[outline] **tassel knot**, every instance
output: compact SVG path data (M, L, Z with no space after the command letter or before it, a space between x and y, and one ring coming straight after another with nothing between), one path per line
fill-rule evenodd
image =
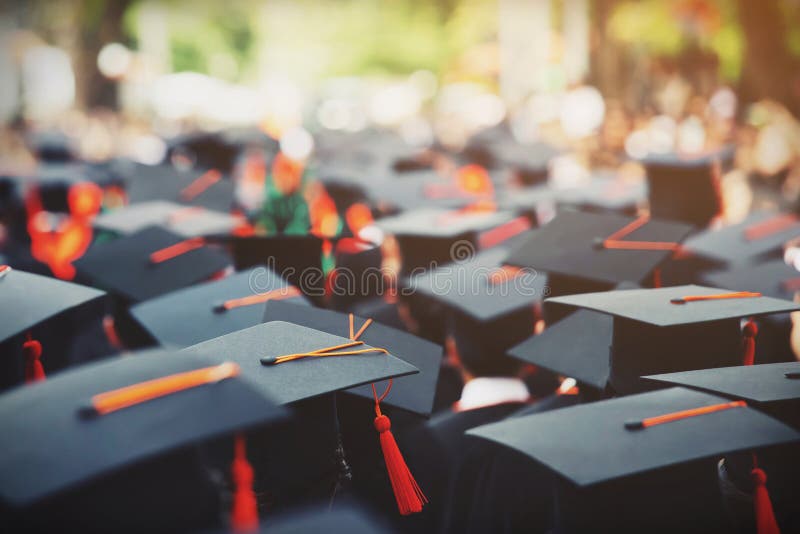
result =
M768 491L766 485L767 477L765 473L762 469L755 467L751 472L751 477L754 484L753 499L757 534L780 534L780 529L775 518L773 509Z
M743 334L745 337L749 337L753 338L757 336L758 332L758 328L756 324L752 321L748 321L745 325L743 330Z
M376 430L381 434L390 431L391 427L391 423L389 418L385 415L381 415L376 417L374 421L374 425Z

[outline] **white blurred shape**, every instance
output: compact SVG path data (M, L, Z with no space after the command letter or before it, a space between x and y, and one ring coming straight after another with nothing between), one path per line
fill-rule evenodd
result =
M97 62L98 68L102 74L108 78L117 79L125 75L130 67L132 59L132 53L123 45L119 43L108 43L102 47L98 55Z
M583 86L568 92L561 103L560 116L560 123L566 135L572 138L580 138L593 134L602 124L605 113L605 104L602 96L596 88L589 86Z
M313 149L314 143L313 139L310 133L301 127L295 127L285 132L280 140L280 150L288 157L296 161L301 161L306 159L311 153Z
M637 130L630 133L625 140L625 151L631 158L638 159L646 157L649 152L649 135L647 131L643 130Z
M135 138L130 145L127 155L136 162L148 165L155 165L163 161L166 154L167 148L166 144L160 137L153 135L143 135Z
M677 125L674 119L666 115L660 115L653 118L650 123L648 130L649 136L649 142L648 151L653 153L664 154L673 152L675 148Z
M716 90L709 100L709 107L714 115L722 119L731 119L735 116L737 105L737 99L736 95L732 89L728 87L723 87Z
M75 97L75 78L68 54L59 48L44 46L36 46L27 50L23 56L22 65L23 99L26 115L35 119L42 119L51 118L67 110L73 105Z
M679 124L677 132L677 152L687 154L698 154L704 150L706 138L706 134L701 120L695 116L689 116Z
M417 91L419 95L423 100L427 100L435 96L438 86L438 81L436 75L430 71L426 70L417 70L409 76L409 82Z
M421 105L420 97L414 87L408 84L394 84L380 90L372 96L369 107L370 118L376 123L385 126L397 125L407 118L419 112Z
M570 155L561 155L552 159L550 164L549 183L556 189L569 189L583 186L589 183L590 175L588 169L584 166L574 157Z

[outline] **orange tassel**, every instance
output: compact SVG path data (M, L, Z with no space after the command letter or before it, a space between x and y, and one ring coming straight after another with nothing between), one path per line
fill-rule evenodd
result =
M389 476L400 514L407 515L420 512L428 501L408 468L391 431L391 423L388 417L380 413L378 408L378 415L374 421L374 425L380 436L380 443Z
M40 359L42 354L42 346L39 341L31 339L30 333L28 336L28 340L23 343L23 352L25 360L25 382L29 384L34 382L46 380L46 376Z
M752 321L748 321L743 328L743 338L742 342L743 348L743 365L748 366L754 364L755 352L756 345L755 338L757 336L758 330L757 325Z
M751 472L751 476L754 484L754 492L753 496L754 510L756 522L756 530L757 534L780 534L780 529L775 518L773 509L768 491L766 485L767 478L765 472L756 466Z
M386 391L379 398L373 383L372 388L375 401L376 417L374 421L375 428L379 433L380 443L391 484L396 500L400 514L405 515L421 512L423 507L428 501L409 469L400 451L392 432L390 419L380 411L380 402L388 395L393 383L390 378Z
M254 532L258 530L259 522L257 503L255 495L253 491L254 473L253 469L247 458L245 440L243 434L238 434L235 439L235 445L234 458L232 464L232 475L234 486L233 500L231 512L231 527L234 532Z

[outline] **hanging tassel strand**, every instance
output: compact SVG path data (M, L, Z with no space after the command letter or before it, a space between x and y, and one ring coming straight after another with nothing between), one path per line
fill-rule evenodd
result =
M254 470L247 458L244 434L237 434L235 439L234 456L231 468L232 479L234 486L230 522L233 532L242 533L256 532L259 526L258 505L253 489L254 477Z
M742 345L743 351L743 365L748 366L754 364L755 356L756 341L755 339L758 333L757 325L751 320L745 324L743 331Z
M42 350L42 346L39 341L32 339L30 332L27 335L27 339L23 344L22 348L25 362L25 383L30 384L36 382L45 380L46 376L41 362Z

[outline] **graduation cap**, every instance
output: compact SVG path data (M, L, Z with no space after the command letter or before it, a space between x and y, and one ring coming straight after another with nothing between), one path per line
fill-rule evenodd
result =
M734 365L753 360L755 352L755 336L758 330L748 324L742 332L739 319L795 311L800 307L791 302L762 296L757 293L728 291L716 288L689 285L654 289L631 289L556 297L546 300L547 305L557 304L582 308L614 316L610 355L611 369L610 384L619 393L635 392L647 386L639 377L650 374Z
M719 182L720 174L715 168L731 161L734 155L734 148L730 146L716 152L695 157L685 156L675 154L651 155L643 160L647 175L650 210L653 217L668 220L682 221L702 228L708 225L715 216L722 212L722 199Z
M76 324L69 330L77 330L81 319L85 319L85 313L99 312L99 306L105 293L91 288L13 269L6 265L0 265L0 299L5 305L0 324L0 347L7 343L4 357L0 363L0 382L4 386L16 385L23 377L26 382L42 380L45 376L45 363L50 371L64 364L56 356L63 357L60 347L64 342L51 344L47 342L43 346L36 338L47 335L46 341L54 340L51 329L42 327L52 320L60 320L73 316ZM16 337L29 333L27 341L20 340L17 344ZM22 348L22 358L12 356L17 352L14 348ZM44 363L40 358L44 355Z
M417 368L394 356L383 346L371 346L359 341L282 321L272 321L223 336L183 349L184 354L204 354L214 358L230 359L240 365L244 373L262 388L264 392L281 404L293 403L366 384L420 372ZM381 397L374 393L376 418L374 425L380 436L380 442L400 513L404 515L420 511L426 500L403 460L391 431L391 422L380 410L380 402L389 392L388 387Z
M508 263L546 271L550 274L555 274L608 284L615 284L627 281L641 283L667 258L680 248L680 243L692 228L685 224L640 218L636 219L615 214L604 214L563 211L508 256Z
M167 153L167 158L185 157L196 167L202 169L218 169L225 173L231 173L242 147L227 136L220 132L192 132L174 137L169 142L169 147Z
M585 211L606 212L616 212L629 215L634 215L639 207L646 202L648 189L646 182L625 180L612 176L601 175L592 177L589 183L575 188L569 188L557 192L558 203L563 206L572 206Z
M326 532L332 534L378 534L392 532L382 522L360 507L352 506L336 506L331 509L326 508L314 509L302 509L270 519L258 532L262 534L298 534L314 532Z
M417 268L427 268L436 263L443 264L451 261L468 259L475 251L480 232L489 230L513 219L513 215L508 212L457 210L448 210L428 208L422 208L376 221L376 225L385 232L394 235L400 247L404 274L409 274Z
M523 308L531 308L546 297L546 275L531 269L514 268L503 263L509 252L504 247L480 252L470 260L452 263L411 278L409 282L411 289L448 306L480 322L489 322L502 319L506 315Z
M265 265L310 296L319 297L323 296L325 277L323 271L323 246L326 240L312 234L299 235L278 234L265 236L230 237L221 239L230 249L237 271L255 266Z
M370 180L364 184L368 198L382 210L390 212L415 210L422 206L428 208L452 209L463 207L475 202L476 197L459 191L451 184L434 171L425 171L405 172L400 176L393 176Z
M209 209L228 213L234 201L235 184L226 178L223 172L213 168L205 171L183 170L167 164L152 166L137 164L132 164L121 170L126 178L126 188L128 199L131 204L155 200L165 200L188 205L202 206Z
M711 370L699 370L648 376L645 379L672 385L684 386L747 401L755 407L761 407L776 417L798 426L797 416L800 405L800 362L791 362L719 368ZM768 409L782 404L780 412Z
M132 307L130 313L154 338L164 345L189 346L261 323L266 303L270 300L285 300L298 304L309 304L299 291L265 267L256 267L223 278L171 292Z
M207 246L202 238L184 239L180 236L160 227L153 226L109 242L95 244L75 265L80 276L130 301L138 302L206 280L231 264L226 254Z
M600 393L605 393L611 373L611 361L608 350L612 343L613 327L613 316L589 310L579 310L554 324L549 326L542 332L525 340L508 350L508 355L521 361L541 367L563 376L572 378L579 382L581 387L587 386ZM625 283L619 285L616 289L628 289L637 288L635 284Z
M210 210L197 206L187 206L167 201L151 201L133 204L99 215L93 219L92 224L97 229L111 232L120 235L129 235L149 226L162 226L174 233L184 237L190 237L228 234L240 225L242 221L227 213Z
M8 432L0 440L4 453L0 459L0 501L14 510L23 510L22 517L47 530L57 527L105 532L143 528L154 531L183 529L199 517L216 517L217 511L190 513L185 507L207 503L190 500L184 492L193 493L195 481L174 478L187 463L174 454L185 447L239 430L278 421L286 411L274 404L264 392L247 381L238 365L230 362L213 362L198 356L182 357L160 350L93 363L60 374L46 382L6 393L0 406L0 415Z
M562 529L593 529L640 530L645 527L695 529L721 528L717 522L722 512L711 503L718 502L718 483L715 459L725 454L800 441L800 433L743 403L683 388L670 388L660 391L592 403L508 420L472 429L467 433L515 450L543 465L557 475L557 522Z
M776 252L782 252L782 247L787 241L800 236L800 218L793 214L770 211L759 211L750 215L741 223L714 230L706 230L687 239L685 246L687 250L696 255L727 263L732 263L757 260Z
M370 345L384 347L393 355L411 364L421 371L417 374L396 379L389 394L383 402L388 405L397 407L426 417L431 414L442 357L442 347L409 334L370 320L353 316L354 333L362 332L358 339ZM288 301L271 301L266 304L263 318L264 322L280 320L312 328L335 335L348 336L350 324L348 314L323 309L298 306ZM347 391L362 397L374 399L371 386L360 386ZM377 391L385 391L387 383L375 383ZM368 326L361 332L362 325Z

